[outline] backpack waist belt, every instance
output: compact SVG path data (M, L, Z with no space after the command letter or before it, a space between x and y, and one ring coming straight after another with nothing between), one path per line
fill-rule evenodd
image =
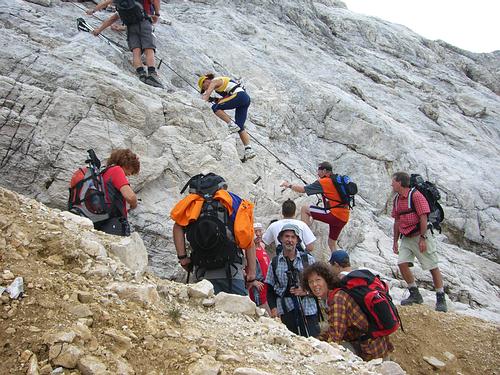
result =
M233 94L236 89L241 87L241 84L238 84L234 86L231 90L227 91L227 96L229 96Z

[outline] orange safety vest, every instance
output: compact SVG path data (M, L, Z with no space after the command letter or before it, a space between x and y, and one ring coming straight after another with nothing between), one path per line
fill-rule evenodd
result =
M342 205L342 201L340 196L330 176L319 178L318 182L322 185L323 193L322 195L325 208L329 208L331 214L340 220L344 222L348 222L350 214L349 209L347 206Z

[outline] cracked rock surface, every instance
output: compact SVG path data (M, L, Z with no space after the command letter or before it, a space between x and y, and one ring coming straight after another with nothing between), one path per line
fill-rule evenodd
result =
M0 184L56 208L65 208L68 182L73 171L84 162L87 148L93 147L103 160L114 147L130 147L141 156L141 174L130 181L142 200L138 209L131 212L131 223L143 238L149 254L151 270L165 278L180 274L171 237L172 221L167 217L189 175L211 171L224 175L231 189L256 203L256 219L265 223L279 216L281 203L290 196L299 204L314 204L315 200L279 190L282 179L299 180L257 144L258 157L243 165L237 161L242 152L239 140L227 130L184 79L196 85L197 75L210 70L242 79L252 99L247 128L260 143L270 149L307 181L314 181L317 162L331 160L337 172L350 175L358 184L360 191L352 218L340 239L341 246L349 250L356 265L375 269L391 281L396 299L403 297L403 286L391 248L392 237L390 175L397 170L416 172L436 183L441 192L446 218L443 234L437 237L450 308L500 322L499 279L500 219L500 131L500 53L474 54L441 42L429 41L404 27L348 11L341 1L282 1L236 0L229 3L216 0L162 2L163 21L156 29L159 56L175 73L164 65L159 73L166 90L153 89L136 80L128 52L121 55L100 39L76 30L75 19L83 15L82 4L51 3L49 7L29 2L0 0L0 39L5 47L0 56ZM312 227L319 239L314 256L326 260L326 227L320 223ZM97 276L113 275L112 267L83 265L85 271ZM431 290L430 276L416 267L416 276L421 286ZM124 35L107 30L106 35L124 45ZM433 304L433 292L423 292L427 303ZM87 16L87 21L95 27L100 21ZM103 19L108 13L96 14Z

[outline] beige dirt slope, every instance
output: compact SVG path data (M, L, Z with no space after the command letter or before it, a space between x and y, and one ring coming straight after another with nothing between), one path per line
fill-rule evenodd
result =
M71 233L62 217L56 211L0 188L0 286L8 285L6 270L25 279L25 296L19 300L10 300L4 293L0 301L0 374L25 374L34 360L41 374L56 368L53 358L70 346L98 365L105 366L109 374L169 374L208 373L208 368L219 368L222 374L232 374L237 367L251 367L275 374L372 374L376 366L369 367L349 354L338 350L345 359L337 362L321 362L319 353L304 339L291 337L265 319L257 325L254 317L224 315L187 299L184 285L159 279L152 275L135 276L116 261L90 256L79 249L80 233ZM443 352L448 351L456 356L456 361L449 361L440 374L496 374L500 367L498 333L498 325L463 316L436 313L423 306L400 309L407 333L398 332L393 339L396 349L393 358L410 374L428 374L434 371L422 357L432 355L444 361ZM135 298L121 298L107 288L112 281L157 285L156 292L147 295L142 302ZM81 367L65 371L66 374L92 373ZM206 363L205 371L198 368L199 363ZM57 340L50 333L58 333ZM62 345L54 341L68 341ZM106 239L107 235L94 234Z

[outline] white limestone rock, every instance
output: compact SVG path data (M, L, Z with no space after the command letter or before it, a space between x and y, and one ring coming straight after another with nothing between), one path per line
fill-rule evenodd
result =
M147 268L148 262L148 254L141 237L137 232L133 232L130 236L121 238L119 242L110 244L110 253L118 257L122 263L126 265L133 273L143 274Z
M233 375L273 375L270 373L265 371L259 370L253 368L245 367L239 367L241 368L236 368L233 373Z
M156 289L156 286L151 284L135 284L124 282L114 282L109 285L108 289L117 293L120 298L140 302L147 304L152 304L156 303L159 299L159 295Z
M52 3L52 0L24 0L38 5L46 6L44 7L50 7Z
M247 296L242 296L221 292L215 296L215 308L220 311L223 311L228 313L243 314L252 316L255 315L255 310L256 306L254 302L250 300Z
M63 211L59 214L65 219L65 224L63 225L69 229L76 230L77 228L92 229L94 228L93 222L89 219L85 217L78 215L72 213L68 211Z
M194 284L189 284L188 287L188 295L192 298L208 298L213 296L214 294L214 289L212 283L210 283L210 281L204 279Z
M447 364L443 362L436 358L432 356L424 356L423 359L433 367L436 369L441 369L445 367L446 365Z

